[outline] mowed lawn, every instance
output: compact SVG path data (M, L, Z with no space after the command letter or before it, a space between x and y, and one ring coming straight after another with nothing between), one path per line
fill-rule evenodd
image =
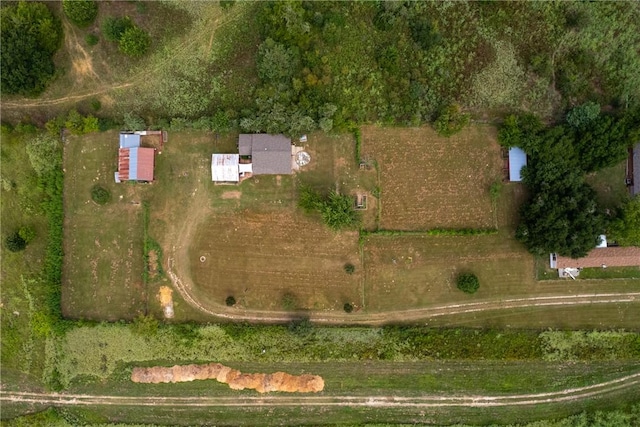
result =
M143 212L142 203L145 192L151 189L152 185L138 184L114 183L114 173L117 168L118 132L111 131L78 137L70 136L65 144L64 167L65 171L64 192L65 221L64 226L64 261L62 295L62 313L68 317L106 320L129 319L145 311L146 295L143 283ZM92 202L91 189L97 183L111 191L111 201L102 206Z
M500 235L481 236L368 236L365 240L366 294L366 307L373 311L384 311L405 308L413 308L453 302L465 302L472 299L458 290L455 283L456 275L463 272L472 272L477 275L481 283L480 289L472 298L479 299L500 296L529 294L534 286L534 259L517 242Z
M470 126L450 138L440 137L431 127L409 128L385 128L370 126L362 128L362 155L376 159L380 169L381 203L380 228L392 230L419 230L435 228L467 228L494 227L494 219L489 192L491 184L502 177L502 163L495 128L488 126Z
M320 191L327 191L337 186L347 193L358 187L351 135L331 137L319 133L309 134L305 149L311 154L312 162L293 176L258 176L236 185L216 185L207 182L211 205L205 221L198 226L189 250L190 269L195 293L199 300L209 306L223 304L228 296L233 295L240 307L250 309L279 310L288 309L342 310L344 303L349 302L357 305L363 300L361 295L363 271L360 260L357 231L335 232L326 227L318 215L307 215L296 206L297 188L301 183L312 186ZM354 274L348 275L343 268L347 262L357 267ZM289 304L282 301L285 295L291 295Z

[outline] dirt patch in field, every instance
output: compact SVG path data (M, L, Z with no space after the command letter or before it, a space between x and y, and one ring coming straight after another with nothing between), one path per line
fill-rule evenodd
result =
M231 389L236 390L252 389L262 393L277 391L286 392L300 392L305 393L322 391L324 387L324 381L320 376L307 374L297 376L282 372L278 372L271 374L258 373L254 374L246 374L218 363L213 363L205 365L190 365L167 367L134 368L131 377L132 381L138 383L166 383L187 382L198 380L214 379L219 382L228 384Z
M149 277L152 279L156 277L158 273L158 256L157 251L153 250L151 250L148 255L148 265Z
M221 198L224 199L228 200L229 199L240 199L242 195L242 192L238 191L229 191L222 193Z
M173 307L173 303L172 296L173 290L167 286L163 286L159 288L159 292L157 296L163 309L163 311L165 318L172 318L174 314Z

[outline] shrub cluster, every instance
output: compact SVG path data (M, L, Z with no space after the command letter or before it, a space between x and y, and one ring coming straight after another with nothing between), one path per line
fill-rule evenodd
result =
M96 1L92 0L63 0L63 10L66 16L75 24L81 27L85 27L91 24L96 18L98 11L98 5Z
M302 208L306 213L316 212L320 213L325 224L335 230L352 227L356 226L360 222L360 218L355 208L352 196L341 194L335 191L331 191L327 197L316 191L308 185L302 185L299 191L298 206Z
M541 255L552 252L575 258L583 257L597 245L599 235L605 231L607 218L598 203L595 191L585 182L585 174L619 163L627 156L627 148L640 138L640 107L627 109L622 116L601 115L597 106L587 104L571 110L567 116L569 122L545 129L538 119L529 115L508 116L499 132L499 141L506 146L518 146L528 153L529 161L523 172L523 180L529 190L530 198L522 207L520 215L521 219L516 236L532 253Z
M456 279L456 284L457 288L466 293L471 294L475 293L479 288L479 281L476 275L471 273L465 273L459 275Z
M362 159L361 156L361 149L362 137L360 128L356 127L355 126L352 132L353 132L353 134L355 142L355 155L356 165L360 164Z
M86 116L84 116L75 109L71 109L68 113L59 115L57 117L46 122L45 127L52 137L58 138L60 133L64 128L74 135L82 135L100 131L100 124L99 119L90 114Z
M110 201L111 197L110 192L101 185L97 184L92 187L91 192L91 197L94 202L100 205L103 205Z
M139 27L128 17L119 18L113 17L107 17L103 22L101 27L103 35L108 41L117 42L120 51L126 55L133 57L139 57L144 55L148 50L151 44L151 37L146 31Z
M21 251L25 249L27 244L25 240L21 237L18 231L16 231L5 238L5 245L8 250L12 252L17 252Z
M468 114L461 113L459 105L449 105L440 111L437 118L434 123L434 127L437 133L442 136L449 137L459 132L469 123L470 117Z

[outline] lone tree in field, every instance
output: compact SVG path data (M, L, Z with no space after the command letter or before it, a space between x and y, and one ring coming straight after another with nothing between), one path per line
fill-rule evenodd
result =
M354 308L352 304L350 303L345 303L343 307L343 308L346 313L350 313L352 312Z
M456 280L456 284L459 289L466 293L471 294L475 293L479 288L479 281L476 275L471 273L465 273L459 275Z
M43 91L53 76L55 71L53 56L58 49L62 38L62 25L51 13L45 4L34 2L20 2L16 4L4 5L0 10L1 58L0 77L2 94L37 95Z
M225 303L228 307L232 307L233 306L236 304L236 300L235 297L231 296L228 296L225 301Z
M91 24L96 18L98 11L98 6L96 1L92 0L63 0L63 11L70 21L81 27L85 27Z
M147 52L151 44L151 39L148 33L142 29L136 26L126 29L119 40L119 50L126 55L133 57L141 57Z
M14 252L18 252L24 250L26 247L27 243L20 235L17 231L6 237L5 242L6 247L9 251Z
M350 275L354 273L355 271L355 266L351 263L346 263L344 266L344 271L348 274Z
M110 192L105 188L97 184L91 189L92 200L99 205L103 205L110 201L111 196Z

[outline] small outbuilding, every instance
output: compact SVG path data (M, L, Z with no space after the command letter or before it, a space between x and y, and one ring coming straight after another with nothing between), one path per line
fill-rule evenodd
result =
M123 181L135 181L150 182L154 180L155 153L155 149L151 148L141 147L141 139L139 134L127 133L121 133L119 140L118 171L115 174L115 181L119 183Z
M522 181L521 172L522 168L527 165L527 155L521 148L517 147L511 147L508 154L509 164L509 181L514 182L518 182Z

